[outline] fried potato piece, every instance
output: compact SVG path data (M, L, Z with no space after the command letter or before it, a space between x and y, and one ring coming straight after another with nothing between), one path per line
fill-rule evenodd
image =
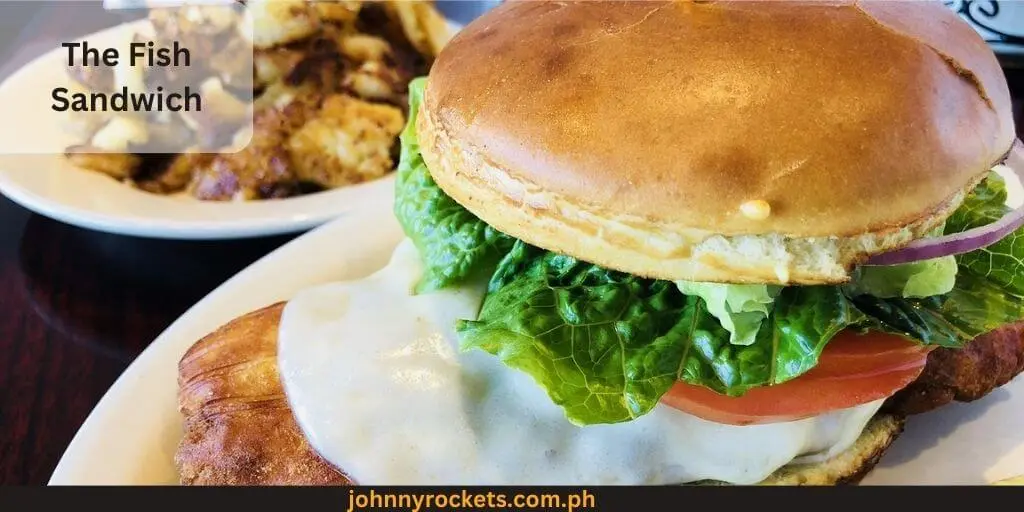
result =
M301 183L314 189L330 188L358 183L381 177L394 169L392 150L398 134L404 126L404 117L400 109L389 105L369 103L343 94L329 95L321 101L319 92L312 87L271 91L259 100L263 108L256 112L251 140L243 149L235 153L218 154L198 170L191 188L193 195L203 200L225 200L282 197L296 193Z
M159 160L162 156L164 161L157 165L150 166L142 176L135 177L134 182L137 187L148 192L163 194L170 194L185 190L192 179L194 169L205 167L215 156L209 153L187 152L169 155L145 155L151 160ZM143 168L147 167L144 163Z
M902 414L916 414L923 413L954 401L969 402L982 398L993 390L1009 382L1024 370L1024 322L1001 328L978 337L961 349L937 348L929 354L925 369L915 382L892 397L886 404L886 409Z
M200 111L182 112L180 118L183 123L193 130L195 140L202 147L207 149L222 148L230 145L232 137L240 129L245 127L245 122L249 120L249 112L250 106L225 90L220 80L216 78L209 78L199 85L204 104L204 108Z
M119 180L129 179L138 168L141 162L141 158L135 154L119 152L106 152L86 146L76 146L67 149L66 156L72 165L105 174Z
M278 47L255 51L253 56L255 84L262 87L284 80L306 57L304 50L289 47Z
M321 0L314 3L316 10L322 20L327 21L344 24L349 24L354 22L357 17L362 6L362 1L342 0L337 0L325 1Z
M150 11L149 20L160 37L190 42L209 56L195 73L201 73L205 112L177 114L165 127L140 124L122 116L70 117L67 128L88 141L81 146L109 153L137 153L116 158L94 154L70 156L76 164L108 174L149 192L163 194L185 191L198 199L216 201L281 198L362 182L383 176L394 169L398 136L404 123L409 79L426 73L434 57L451 36L447 23L431 1L386 2L360 1L252 0L240 15L222 6L194 6L187 9ZM67 71L80 90L105 89L124 82L141 89L143 81L167 85L181 80L183 76L140 69L120 69L100 75L72 64ZM212 157L167 154L188 148L220 151ZM249 51L248 42L239 33L251 35L253 66L238 57L238 51ZM250 109L236 93L249 90L256 94ZM238 21L242 17L253 31L239 30ZM242 125L252 110L252 126Z
M447 42L451 35L444 17L437 11L432 2L419 0L411 1L385 1L384 6L390 16L399 23L411 45L422 54L433 57L437 55Z
M254 1L250 0L246 5L244 16L247 24L251 29L245 32L246 36L251 37L251 42L255 48L268 48L273 46L287 44L313 35L320 27L320 17L315 7L304 0L262 0Z
M342 36L339 41L339 48L342 55L357 62L362 62L373 61L380 62L387 58L391 52L391 45L385 39L375 36L363 34L351 34Z
M111 111L98 110L81 112L67 111L62 119L61 128L78 139L88 141L114 117ZM106 70L104 77L108 82L112 81L112 74L109 67L79 67L68 68L72 75L66 86L70 94L89 94L95 91L105 91L113 87L109 83L99 86L86 82L90 80L94 80L96 75L102 72L93 70Z
M262 107L254 113L252 134L249 144L238 152L218 154L205 165L197 169L190 190L195 197L205 200L248 200L275 196L273 190L281 184L290 184L297 181L285 143L293 133L315 115L321 100L320 93L310 88L282 88L269 92L270 96L260 99Z
M405 79L397 71L376 61L369 61L362 64L359 68L345 76L343 87L363 99L395 103L400 102L405 90Z
M204 50L208 56L210 48L203 46L209 43L208 39L214 36L235 30L238 23L238 14L231 6L219 5L204 5L198 4L185 7L165 8L158 7L149 10L147 18L154 28L154 32L169 40L178 40L184 47Z
M185 418L184 427L185 433L176 456L181 483L189 485L343 485L349 483L348 479L325 462L312 450L292 415L277 372L276 358L277 326L284 305L279 303L240 317L200 340L185 355L179 363L179 409Z
M368 103L345 95L332 95L325 100L318 114L288 139L287 148L295 174L300 181L311 182L327 188L363 182L385 175L392 170L395 164L390 154L395 138L403 128L404 118L400 109L388 105Z

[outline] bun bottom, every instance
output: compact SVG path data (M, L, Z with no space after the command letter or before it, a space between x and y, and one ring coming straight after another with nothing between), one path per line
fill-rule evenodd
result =
M846 485L857 484L872 470L895 439L903 432L905 417L882 413L873 417L854 444L845 451L830 459L819 463L787 466L778 470L758 485L785 485L789 486L808 485ZM705 481L699 485L730 485L723 482Z
M179 409L184 417L185 432L175 457L181 483L187 485L353 485L352 480L318 456L305 438L290 409L278 374L276 361L277 329L284 303L278 303L239 317L198 341L183 357L179 365ZM767 485L831 485L856 483L870 471L903 428L902 414L880 413L873 418L853 446L830 460L821 463L783 467L761 484ZM698 485L727 485L721 482L704 481Z

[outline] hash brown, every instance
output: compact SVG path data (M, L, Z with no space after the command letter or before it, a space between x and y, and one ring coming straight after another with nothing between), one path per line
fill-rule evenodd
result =
M181 40L211 56L202 72L212 75L203 82L204 111L184 112L153 123L143 123L130 116L69 115L68 125L84 142L68 148L65 154L75 166L95 171L153 194L184 194L203 201L246 201L287 197L367 182L391 173L397 163L398 135L406 120L408 81L425 73L450 35L448 23L431 2L265 0L246 2L242 14L211 7L202 24L189 18L194 11L153 9L148 17L159 39ZM71 62L68 73L75 91L103 91L113 88L117 77L109 68L99 73ZM247 39L251 41L211 48L212 41ZM251 69L245 69L249 59L232 57L238 52L252 50ZM253 33L236 34L247 18ZM144 74L136 78L146 85L155 78ZM252 126L240 124L251 113ZM218 150L241 147L239 151Z

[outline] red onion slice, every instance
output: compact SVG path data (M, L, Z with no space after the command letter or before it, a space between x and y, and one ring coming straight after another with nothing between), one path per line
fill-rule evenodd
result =
M993 223L957 233L934 238L917 240L902 248L873 256L865 263L869 265L893 265L965 253L989 246L1004 238L1024 225L1024 205L1018 207ZM1013 171L1021 182L1024 183L1024 142L1017 138L1003 164Z

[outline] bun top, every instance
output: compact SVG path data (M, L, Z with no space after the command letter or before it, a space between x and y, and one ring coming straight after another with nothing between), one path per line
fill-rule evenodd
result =
M572 208L574 215L730 236L771 234L789 237L852 236L901 228L943 211L1006 154L1015 138L1009 91L995 54L971 27L940 2L794 2L790 1L562 2L508 1L471 23L452 39L432 66L423 108L437 137L473 157L457 158L462 168L430 169L480 181L511 200L471 208L483 221L501 221L504 208ZM512 234L530 242L529 226L510 226Z

